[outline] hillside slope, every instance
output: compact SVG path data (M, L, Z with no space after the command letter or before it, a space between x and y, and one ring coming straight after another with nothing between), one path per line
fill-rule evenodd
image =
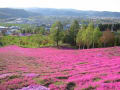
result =
M39 14L34 13L26 11L23 9L18 9L4 8L0 8L0 18L16 18L21 17L22 18L26 18L30 16L39 15Z
M73 90L74 87L74 90L120 90L120 47L102 48L90 49L80 50L76 50L48 48L23 48L16 46L9 46L7 47L0 48L0 90L6 90L11 89L9 90L14 90L28 86L33 85L42 85L46 87L50 88L50 90ZM25 89L19 89L22 90L27 90Z
M42 14L43 15L58 15L71 16L75 16L90 17L120 17L120 12L116 12L102 11L103 12L97 11L85 11L81 10L69 9L60 9L46 8L29 8L25 9L25 10L33 12Z

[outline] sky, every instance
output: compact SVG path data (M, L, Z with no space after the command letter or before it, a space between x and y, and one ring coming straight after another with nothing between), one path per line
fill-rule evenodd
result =
M35 7L46 8L54 8L63 9L61 8L70 9L85 10L90 10L103 11L107 11L120 12L120 0L0 0L0 8L25 8Z

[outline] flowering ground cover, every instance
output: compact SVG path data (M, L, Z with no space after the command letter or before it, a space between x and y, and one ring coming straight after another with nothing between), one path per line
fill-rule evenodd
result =
M23 48L16 46L9 46L1 48L0 49L0 90L30 90L30 88L34 89L35 90L120 90L120 47L103 48L93 49L79 50L65 49L45 48Z

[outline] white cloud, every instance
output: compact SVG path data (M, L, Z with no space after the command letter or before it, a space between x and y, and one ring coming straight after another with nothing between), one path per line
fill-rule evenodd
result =
M0 0L0 7L19 7L17 8L22 7L35 7L50 8L70 8L82 10L92 10L107 11L120 11L120 7L119 6L120 0Z

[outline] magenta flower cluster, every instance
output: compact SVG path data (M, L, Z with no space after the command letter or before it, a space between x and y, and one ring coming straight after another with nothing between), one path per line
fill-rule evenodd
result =
M51 48L23 48L16 46L8 46L6 47L0 48L0 90L14 89L23 90L27 90L31 88L41 90L50 90L63 90L69 88L74 88L74 90L103 90L120 90L120 47L102 48L91 49L81 50L61 49Z

